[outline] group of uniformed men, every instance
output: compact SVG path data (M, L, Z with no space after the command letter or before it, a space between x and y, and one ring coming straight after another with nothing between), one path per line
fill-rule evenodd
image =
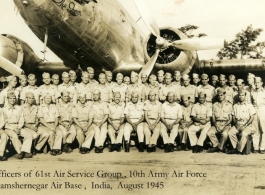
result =
M164 74L163 70L158 71L156 75L139 75L135 72L131 72L131 77L123 76L120 72L116 76L116 82L112 81L112 72L108 71L99 75L99 82L94 79L94 69L89 67L82 74L80 83L76 83L77 76L75 71L62 72L62 83L59 85L59 75L55 74L51 78L49 73L42 73L42 80L44 84L38 87L36 85L37 77L33 74L19 76L20 87L17 87L17 76L6 77L8 84L0 93L0 139L0 161L7 160L5 153L8 139L10 139L19 159L31 157L42 150L48 143L51 155L58 155L63 152L72 153L71 144L76 138L79 144L79 150L82 155L91 152L91 141L95 138L95 153L101 153L108 133L111 143L110 152L121 151L124 136L124 152L130 152L130 138L132 131L137 134L139 145L139 152L144 152L144 148L147 147L147 152L155 152L158 138L161 134L164 144L164 152L172 152L176 150L189 150L187 143L189 139L193 154L202 152L205 139L208 136L213 146L207 152L216 152L221 151L229 154L242 153L250 134L253 138L254 152L264 154L265 146L265 117L261 117L265 110L265 92L262 86L263 82L261 78L249 73L246 87L242 79L236 80L235 75L230 75L227 80L225 75L211 77L211 86L207 74L193 74L193 84L190 84L190 77L185 74L181 75L179 71L175 71L173 76L168 72ZM233 148L229 150L224 146L229 137ZM180 141L176 148L174 145L178 136ZM199 138L197 133L200 132Z

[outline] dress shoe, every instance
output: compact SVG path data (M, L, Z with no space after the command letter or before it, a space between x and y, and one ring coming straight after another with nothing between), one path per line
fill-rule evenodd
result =
M99 146L99 153L103 153L103 148L104 150L103 146Z
M169 152L170 148L170 145L168 144L164 144L164 151L165 153L169 153L170 151Z
M233 150L230 150L226 153L229 154L239 154L239 152L235 149L231 149Z
M58 149L55 149L56 155L58 155L62 154L62 151Z
M201 146L197 145L196 151L197 149L196 153L202 153L203 151L203 146Z
M197 153L197 146L192 146L192 153Z
M174 152L174 144L169 144L169 152Z
M150 153L152 152L152 147L148 146L147 148L147 152Z
M99 147L95 147L95 153L100 153L100 151Z
M129 152L130 150L130 145L127 140L125 143L125 152Z
M189 151L189 149L187 145L188 144L184 144L184 151Z
M229 151L224 145L223 149L223 153L228 153Z
M212 153L219 152L221 150L217 147L212 147L214 148L209 148L207 151L207 153Z
M90 153L90 149L88 148L83 148L84 152L84 154L89 154Z
M32 158L34 156L30 153L24 152L24 158Z
M119 152L121 151L121 144L117 144L116 147L116 151Z
M116 150L116 144L111 144L111 147L109 148L109 152L112 152Z
M0 161L6 161L7 159L8 158L4 156L0 156Z
M184 146L182 145L178 146L177 147L177 151L182 151L184 148Z
M62 150L62 151L66 153L70 153L69 148L68 150L69 146L67 142L66 144L63 145Z
M153 145L151 148L151 152L156 152L156 145Z
M260 154L265 154L265 150L260 150Z
M141 142L139 144L139 152L144 152L144 144L145 143Z
M258 150L254 150L253 152L254 154L258 154L260 152Z
M50 153L51 155L56 156L57 154L58 153L54 150L51 150Z
M81 154L86 154L85 148L81 147L79 151Z
M17 154L17 158L19 159L23 159L24 155L24 152L20 152L22 153Z

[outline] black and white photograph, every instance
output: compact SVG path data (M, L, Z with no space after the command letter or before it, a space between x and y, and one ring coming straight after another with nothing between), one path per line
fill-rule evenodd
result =
M165 195L169 194L202 195L265 195L265 86L265 0L48 0L0 0L0 193L6 195L20 194L24 195L44 195L48 194L63 195Z

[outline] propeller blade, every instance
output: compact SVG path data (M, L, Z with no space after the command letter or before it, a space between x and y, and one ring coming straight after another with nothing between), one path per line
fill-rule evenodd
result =
M150 59L142 69L140 73L139 72L140 77L138 78L141 78L141 75L146 74L148 77L151 72L155 64L159 54L160 50L158 49L157 48L156 52Z
M219 49L223 48L226 44L226 42L224 39L206 38L202 38L198 39L188 39L178 40L171 43L170 42L168 46L172 46L175 47L179 49L186 50L206 50L215 49Z
M160 31L156 22L156 21L151 12L148 8L148 7L144 1L145 0L134 0L134 2L140 14L140 15L150 31L151 31L154 36L159 37L160 37Z
M24 74L24 71L19 67L14 64L5 58L1 56L0 57L0 68L4 69L5 70L11 74L17 76Z

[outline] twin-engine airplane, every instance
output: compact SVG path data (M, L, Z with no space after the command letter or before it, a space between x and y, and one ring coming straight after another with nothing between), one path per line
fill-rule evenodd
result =
M142 0L134 0L141 17L151 33L146 37L138 25L120 3L116 0L13 0L26 23L38 38L44 42L44 57L47 45L56 55L62 59L64 63L56 63L46 62L37 57L29 45L23 41L11 35L0 35L0 78L11 74L18 75L41 71L54 72L60 72L71 69L77 69L79 64L84 71L90 65L99 73L102 69L114 71L114 73L121 72L125 74L135 71L149 75L153 70L162 69L165 71L171 71L178 70L182 73L188 73L192 70L201 70L205 69L213 72L217 69L223 72L229 72L229 68L222 68L222 60L217 64L217 68L211 64L216 62L206 61L200 63L197 56L196 50L223 48L227 43L221 39L188 39L184 34L174 27L165 27L159 28L154 18L149 10ZM264 62L254 60L255 68ZM241 61L234 61L235 65L241 64Z

